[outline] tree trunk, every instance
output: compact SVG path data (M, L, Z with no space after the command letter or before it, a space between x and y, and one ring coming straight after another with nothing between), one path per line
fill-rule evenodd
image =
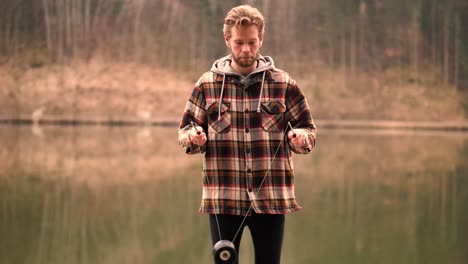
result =
M410 31L410 37L412 45L412 71L413 77L416 82L419 82L420 78L420 68L419 64L420 56L420 38L419 34L420 30L419 23L420 19L419 14L419 6L414 9L412 16L413 14L412 28Z
M443 83L446 86L450 85L449 84L450 67L449 65L450 61L449 56L450 58L450 53L449 49L450 45L450 36L449 19L448 14L446 14L443 19L444 19L443 30L443 63L442 61L443 69L443 73L442 77Z
M460 20L458 15L455 19L454 34L454 63L453 61L454 69L453 78L455 87L457 90L459 83L459 69L460 43Z
M43 0L42 3L43 1L44 18L46 41L47 50L50 56L53 54L52 49L51 30L51 26L49 10L49 6L47 0Z
M358 55L357 52L357 27L355 22L351 22L353 23L350 26L350 36L349 55L350 75L353 78L358 77L356 76L357 60Z

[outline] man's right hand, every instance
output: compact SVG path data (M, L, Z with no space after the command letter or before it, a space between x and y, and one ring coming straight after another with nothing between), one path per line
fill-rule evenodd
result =
M188 139L189 142L187 143L195 144L199 146L201 146L205 144L207 140L206 134L205 133L202 127L198 126L195 126L190 129Z

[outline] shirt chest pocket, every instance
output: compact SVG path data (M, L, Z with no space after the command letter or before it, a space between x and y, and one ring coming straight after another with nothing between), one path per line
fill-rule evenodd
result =
M284 126L283 121L284 114L286 110L286 107L284 103L280 101L268 101L262 103L262 126L265 131L272 132L279 132L283 131Z
M229 131L231 124L231 115L229 111L230 105L230 103L223 102L219 108L219 102L214 102L208 106L207 111L209 127L215 131L217 133L224 133Z

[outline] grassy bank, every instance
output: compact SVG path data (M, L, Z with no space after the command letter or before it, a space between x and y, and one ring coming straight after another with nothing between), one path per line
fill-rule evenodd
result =
M126 120L157 121L178 121L195 81L187 75L179 74L150 65L129 63L115 63L96 59L86 63L76 62L65 65L32 65L32 67L19 67L7 64L0 65L0 81L3 87L0 96L0 116L12 118L19 117L30 117L34 114L51 118L72 119ZM357 76L350 76L344 72L317 67L317 70L306 76L291 73L298 81L308 100L316 119L339 120L380 120L403 121L466 121L468 109L467 98L453 87L443 87L428 83L421 83L392 73L392 71L383 72L377 75L361 74ZM209 66L200 69L200 75Z

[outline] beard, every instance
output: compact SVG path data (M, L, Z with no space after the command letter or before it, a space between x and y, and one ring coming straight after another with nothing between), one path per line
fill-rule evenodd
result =
M258 56L258 54L256 54L255 56L245 57L246 56L239 57L235 56L237 55L232 54L232 57L236 64L244 68L248 68L254 65Z

